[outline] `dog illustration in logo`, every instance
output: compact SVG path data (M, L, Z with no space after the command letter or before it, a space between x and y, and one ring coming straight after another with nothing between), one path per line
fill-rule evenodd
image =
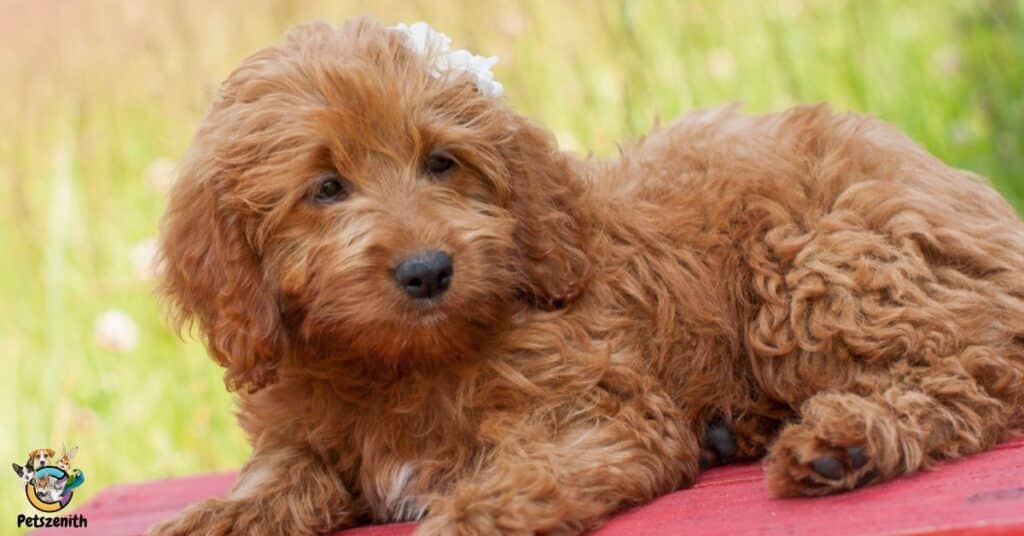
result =
M53 459L56 453L54 449L45 448L43 449L36 449L30 452L26 466L33 471L37 471L50 464L49 461Z
M61 510L70 502L74 490L84 482L84 474L79 468L72 468L71 464L78 451L78 446L73 447L69 450L62 444L60 459L56 458L56 451L48 448L32 450L24 466L12 462L12 468L24 486L26 496L32 506L41 511L51 513Z

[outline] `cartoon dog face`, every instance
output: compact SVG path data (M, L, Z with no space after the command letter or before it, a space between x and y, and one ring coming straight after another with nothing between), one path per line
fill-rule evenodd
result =
M29 460L27 464L33 470L37 470L48 465L54 457L56 453L53 449L46 449L38 449L34 450L29 453Z

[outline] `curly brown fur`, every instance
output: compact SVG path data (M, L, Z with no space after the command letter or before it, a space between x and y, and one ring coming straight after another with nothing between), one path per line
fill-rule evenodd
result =
M318 23L294 29L284 44L256 53L228 78L186 157L163 226L165 289L183 326L193 319L239 398L239 417L254 449L231 496L198 504L153 533L319 533L363 522L421 519L420 534L575 533L597 526L613 512L691 484L698 471L699 439L712 417L731 424L737 457L766 456L768 484L775 495L817 495L910 474L933 462L981 451L1024 429L1024 226L1006 202L974 176L949 168L889 127L868 117L832 114L826 107L799 107L778 115L744 117L729 109L691 113L604 162L560 153L549 134L459 77L434 78L397 36L371 21L357 20L336 29ZM432 302L409 299L390 278L402 257L424 249L442 249L455 260L451 289ZM343 176L350 193L344 201L321 205L312 195L325 172ZM430 176L422 162L437 147L452 153L457 165L446 176Z

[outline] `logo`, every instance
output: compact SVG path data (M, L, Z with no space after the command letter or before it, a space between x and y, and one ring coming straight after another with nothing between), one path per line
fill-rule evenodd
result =
M62 444L61 455L58 459L55 450L47 448L33 450L28 454L28 458L23 466L12 462L12 467L24 486L27 500L35 509L45 513L55 513L65 508L71 501L75 490L85 482L85 475L80 469L72 467L72 461L78 451L78 447L74 447L67 451Z

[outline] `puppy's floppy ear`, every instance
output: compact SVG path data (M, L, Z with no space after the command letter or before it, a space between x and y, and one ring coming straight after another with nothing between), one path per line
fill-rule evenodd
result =
M174 326L180 330L195 322L213 358L225 368L225 383L229 389L246 388L253 392L274 381L276 367L289 349L286 331L283 327L276 297L264 279L259 256L248 239L255 221L238 206L224 206L233 195L229 190L235 171L225 166L216 155L215 142L205 140L201 131L186 157L162 222L160 245L163 277L161 289L172 305Z
M519 265L523 289L536 305L545 308L560 308L576 298L583 289L590 270L590 261L585 251L583 231L586 215L579 211L579 201L585 187L576 175L570 160L558 150L554 137L550 133L515 114L512 120L513 130L501 150L509 168L511 189L510 208L518 222L514 236L520 256Z

